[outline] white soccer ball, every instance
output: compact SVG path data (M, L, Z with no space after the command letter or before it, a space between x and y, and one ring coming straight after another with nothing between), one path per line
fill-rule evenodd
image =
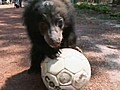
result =
M41 65L42 73L41 71L43 81L46 87L50 90L80 90L84 88L87 84L90 79L91 75L91 68L89 62L85 56L81 53L78 51L74 49L66 48L62 49L61 48L61 53L59 57L55 59L51 59L47 57L42 63Z

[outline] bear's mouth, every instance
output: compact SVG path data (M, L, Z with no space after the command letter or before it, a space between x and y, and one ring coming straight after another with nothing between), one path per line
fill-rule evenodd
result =
M49 46L53 48L59 48L61 44L62 43L54 42L52 43L50 43Z
M46 36L44 36L44 38L46 42L50 47L55 48L59 48L61 45L62 40L58 41L57 40L53 40L49 38Z
M61 42L56 42L52 40L49 40L49 42L47 42L50 47L55 48L59 48L61 46Z

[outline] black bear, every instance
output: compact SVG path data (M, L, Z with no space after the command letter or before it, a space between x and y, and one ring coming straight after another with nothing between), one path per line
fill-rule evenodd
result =
M75 18L74 20L75 11L73 6L70 0L30 0L29 2L28 0L28 5L26 5L23 15L24 23L25 24L28 35L31 41L32 46L31 51L31 66L29 70L28 69L28 73L37 73L41 71L40 66L40 64L45 58L47 56L51 58L56 58L59 54L60 53L59 49L64 48L70 47L71 48L75 48L76 46L76 41L75 26Z

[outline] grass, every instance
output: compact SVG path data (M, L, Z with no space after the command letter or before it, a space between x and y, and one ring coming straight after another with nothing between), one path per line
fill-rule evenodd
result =
M93 10L99 13L103 14L107 14L113 17L115 17L120 18L120 12L113 12L111 11L111 7L106 4L107 5L99 4L95 3L97 4L93 3L84 2L80 3L76 3L75 5L75 8L79 9L77 10L85 9L89 10Z

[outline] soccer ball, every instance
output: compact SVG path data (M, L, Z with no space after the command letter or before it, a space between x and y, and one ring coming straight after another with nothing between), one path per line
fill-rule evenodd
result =
M66 48L62 49L61 48L61 53L59 57L55 59L51 59L47 57L41 64L41 75L44 83L46 87L50 90L80 90L84 88L87 84L90 79L91 75L91 68L89 63L87 59L83 54L78 51L74 49Z

